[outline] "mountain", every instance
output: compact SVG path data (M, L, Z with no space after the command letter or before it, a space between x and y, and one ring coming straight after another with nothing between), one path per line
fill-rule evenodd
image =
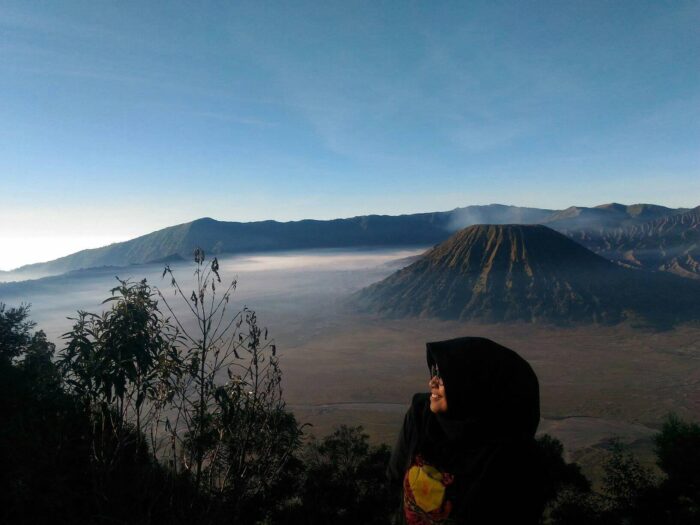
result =
M202 247L206 253L217 254L228 253L233 254L300 249L389 246L421 246L432 245L445 239L463 222L480 218L489 218L495 222L506 221L516 216L524 220L539 220L549 215L553 211L494 204L482 206L471 206L448 211L395 216L373 215L331 220L305 220L288 222L264 221L243 223L217 221L208 217L167 228L130 240L95 249L84 250L52 261L28 265L9 272L0 272L0 279L36 277L59 274L73 270L109 265L122 266L160 261L179 256L189 258L196 246Z
M394 317L415 316L435 317L447 319L481 319L487 321L514 321L568 323L588 322L617 323L626 318L640 317L655 324L667 324L692 317L700 285L674 276L648 273L621 267L599 256L560 233L542 225L475 225L461 230L423 255L419 260L356 294L354 300L358 307Z
M556 212L541 222L563 233L570 234L574 232L585 231L592 232L630 226L673 215L687 211L686 209L674 209L652 204L643 204L625 205L617 203L609 203L590 208L573 206L561 211Z
M605 258L633 267L670 272L680 276L700 280L700 206L683 213L663 216L647 222L612 229L604 232L584 231L572 233L572 238Z
M468 206L444 212L423 213L397 216L373 215L331 220L305 220L288 222L264 221L243 223L217 221L210 218L204 218L156 231L131 240L99 248L81 251L52 261L24 266L11 272L0 272L0 281L24 279L60 274L73 270L105 266L124 266L189 258L197 245L210 254L239 253L325 248L395 246L425 246L442 242L457 230L475 224L544 224L573 237L585 234L591 239L617 227L641 224L650 218L672 217L687 210L667 208L650 204L625 205L613 203L592 208L572 207L562 210L539 209L498 204Z

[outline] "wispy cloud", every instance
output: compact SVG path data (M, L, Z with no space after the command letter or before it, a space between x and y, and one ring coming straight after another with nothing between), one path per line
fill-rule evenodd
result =
M336 48L325 49L315 33L306 30L302 15L292 14L289 24L297 29L291 37L286 26L273 26L264 34L254 33L235 23L231 31L237 47L253 58L256 64L270 73L286 106L306 122L330 151L352 159L367 160L422 157L426 154L404 138L402 130L411 130L427 150L431 143L439 143L441 148L452 148L455 154L467 154L506 147L520 139L527 138L550 126L560 125L551 118L558 105L586 95L574 79L545 54L534 58L526 50L504 40L497 40L475 20L448 26L440 33L419 27L409 53L401 49L412 30L389 24L381 28L375 20L356 20L353 29L358 34L344 33L347 28L339 27L339 38L348 40L349 49L345 52ZM396 46L368 56L362 38L371 39L374 31L397 32L396 40L383 43ZM312 50L313 59L304 57L283 44L292 37L298 46Z

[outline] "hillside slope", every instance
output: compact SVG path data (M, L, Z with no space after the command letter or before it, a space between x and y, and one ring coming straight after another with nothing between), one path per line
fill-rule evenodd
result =
M676 274L680 276L700 280L700 206L683 213L660 217L654 220L622 228L618 228L601 233L589 231L573 233L571 237L603 257L629 266L652 270L660 270Z
M462 230L428 252L416 262L358 293L355 298L359 306L390 316L423 316L450 319L481 319L489 321L543 321L560 323L579 322L615 323L637 314L653 322L674 322L692 317L691 307L700 288L674 276L651 274L621 267L597 255L563 235L543 225L475 225Z

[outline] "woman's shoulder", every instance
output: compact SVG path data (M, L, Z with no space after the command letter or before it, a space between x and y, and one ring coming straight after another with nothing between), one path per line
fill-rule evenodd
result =
M420 392L414 394L412 398L411 407L421 407L429 405L430 394L425 392Z
M412 398L411 405L408 412L415 421L419 422L424 420L430 413L430 393L415 393Z

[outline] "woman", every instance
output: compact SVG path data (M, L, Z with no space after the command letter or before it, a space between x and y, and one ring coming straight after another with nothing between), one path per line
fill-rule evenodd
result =
M538 523L543 509L541 460L534 437L539 421L539 390L537 378L528 363L513 351L484 338L467 337L427 344L427 359L430 372L430 394L415 394L404 421L387 473L400 499L400 510L394 522L412 525L435 524L501 524L526 525Z

